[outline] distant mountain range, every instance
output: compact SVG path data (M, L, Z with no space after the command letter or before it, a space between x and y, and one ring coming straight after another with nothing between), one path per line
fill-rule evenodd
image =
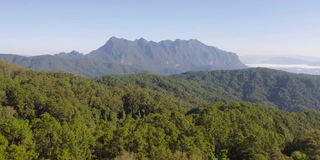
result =
M53 55L45 55L28 57L9 54L0 54L0 60L5 60L15 64L19 64L34 69L46 71L59 71L94 77L107 74L124 74L143 73L174 74L190 71L211 70L225 70L246 68L235 53L227 52L211 46L206 45L197 40L180 40L178 39L174 41L166 40L158 42L148 41L142 38L134 41L112 37L101 47L87 54L83 54L76 51L73 51L69 53L61 53Z

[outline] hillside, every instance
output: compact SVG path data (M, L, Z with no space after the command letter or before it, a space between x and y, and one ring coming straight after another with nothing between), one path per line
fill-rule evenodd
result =
M320 95L320 76L315 76L299 74L295 74L264 68L254 68L252 69L229 71L198 72L182 74L175 77L185 79L195 84L199 84L201 88L202 88L209 92L220 92L224 91L229 93L230 97L236 97L241 100L258 103L272 104L281 108L282 109L290 111L297 111L295 110L310 108L320 110L320 102L318 98Z
M246 66L241 63L237 55L233 53L224 51L214 47L206 45L197 40L176 40L174 41L166 40L158 42L148 41L142 38L134 41L112 37L101 47L89 53L84 55L76 51L73 51L69 53L61 53L54 55L46 55L26 57L22 56L6 54L0 54L0 60L6 60L12 63L23 65L30 68L45 71L58 71L93 77L109 74L121 74L144 73L173 74L189 71L231 69L245 68Z
M63 73L44 73L32 71L6 63L0 62L0 159L26 160L37 159L157 159L187 159L215 159L222 160L229 159L233 160L244 159L290 159L295 160L300 157L307 157L312 160L317 160L320 154L316 151L320 149L319 143L320 113L315 111L293 112L287 112L271 107L241 102L228 103L224 102L201 105L191 104L163 91L138 86L125 82L109 81L108 85L99 81ZM125 88L120 83L126 83ZM170 77L167 81L173 81Z
M292 111L297 111L305 109L311 109L320 110L320 101L318 97L320 96L320 77L300 74L295 74L263 68L254 68L250 69L225 71L197 72L190 72L182 74L169 76L160 76L143 74L128 76L105 76L99 80L108 85L112 85L116 81L115 85L124 86L127 84L132 84L141 87L164 92L165 94L172 95L190 103L195 104L209 103L215 101L246 101L255 103L259 103L276 106L283 110Z

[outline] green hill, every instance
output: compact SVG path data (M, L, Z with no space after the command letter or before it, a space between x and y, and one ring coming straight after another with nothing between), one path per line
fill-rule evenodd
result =
M229 71L189 72L182 74L170 76L160 76L143 74L127 76L107 76L100 78L100 82L113 86L126 86L126 84L131 84L138 87L152 89L152 90L164 92L165 94L172 95L178 98L193 104L200 104L218 101L245 101L270 105L272 105L284 110L291 111L297 111L307 109L311 109L320 110L320 82L320 76L315 76L299 74L295 74L263 68L251 68L253 69L233 70Z
M207 77L196 79L191 77L196 73L190 73L169 77L146 75L139 75L128 77L105 77L99 80L90 79L63 73L52 73L36 72L6 63L0 62L0 159L26 160L31 159L170 159L216 159L220 160L257 159L307 159L315 160L319 159L320 141L320 112L314 111L287 112L269 106L243 102L225 102L209 103L207 98L200 95L210 93L204 87ZM195 75L209 75L203 72ZM226 96L220 95L217 100ZM198 80L198 85L192 86Z

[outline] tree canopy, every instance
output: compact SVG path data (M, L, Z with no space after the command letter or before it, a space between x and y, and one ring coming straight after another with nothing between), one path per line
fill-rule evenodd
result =
M236 101L223 102L198 101L202 95L194 96L198 93L193 86L187 87L181 84L188 80L175 81L169 78L163 81L152 78L145 79L145 75L139 80L135 77L121 80L117 77L113 78L106 77L96 80L64 73L49 73L37 72L25 69L5 63L0 63L0 159L26 160L31 159L157 159L162 160L166 159L223 160L253 159L262 160L268 159L299 160L318 160L320 155L319 135L320 131L320 112L312 110L305 110L297 112L288 112L269 105ZM184 91L184 95L178 96L177 94Z

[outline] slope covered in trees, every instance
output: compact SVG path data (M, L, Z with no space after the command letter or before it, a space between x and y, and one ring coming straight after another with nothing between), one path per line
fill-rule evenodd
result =
M131 84L140 87L164 92L165 94L172 95L178 98L193 104L209 103L215 101L245 101L270 105L272 105L284 110L291 111L297 111L307 109L311 109L320 110L320 81L320 77L300 74L295 74L263 68L251 68L253 69L233 70L229 71L189 72L182 74L170 76L160 76L143 74L127 76L107 76L100 78L100 82L113 86L126 86L126 84Z
M199 83L200 87L210 92L214 92L216 88L220 88L219 92L224 91L228 92L230 96L234 96L241 100L257 103L262 103L275 105L282 109L290 111L295 111L308 108L313 109L320 110L320 88L320 76L315 76L299 74L295 74L264 68L254 68L252 69L229 71L199 72L195 73L188 73L176 76L188 80L198 85Z
M217 159L221 160L256 159L284 159L299 160L306 159L317 160L320 156L319 151L320 113L316 111L286 112L273 107L243 102L223 102L200 104L202 102L194 103L190 100L177 96L175 92L169 92L162 87L158 90L150 87L140 87L144 84L128 83L114 79L95 80L61 73L41 73L28 70L5 63L0 63L0 159L15 159L19 160L38 159L171 159ZM179 88L185 80L177 81L170 78L166 80ZM191 97L192 88L185 90ZM143 85L148 86L148 81Z

